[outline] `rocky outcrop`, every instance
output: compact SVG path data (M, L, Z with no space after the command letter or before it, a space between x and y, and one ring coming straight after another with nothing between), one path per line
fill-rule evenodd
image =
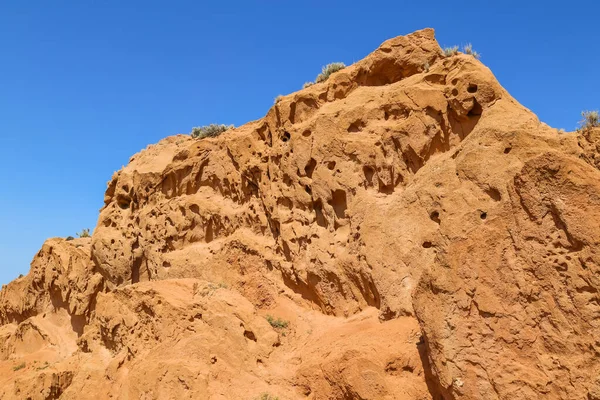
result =
M90 239L75 239L71 241L60 239L49 239L43 246L32 261L30 273L12 282L0 291L0 325L11 323L18 323L45 312L50 312L59 309L64 309L72 316L74 324L82 324L76 329L82 329L95 296L102 289L102 278L99 274L95 274L95 268L90 258Z
M110 181L92 240L49 240L33 261L31 274L10 284L0 294L0 349L8 381L0 381L2 398L77 398L83 392L107 398L256 398L265 392L288 399L461 399L600 398L598 371L598 228L598 130L562 133L545 125L507 93L484 65L468 54L444 57L430 29L386 41L372 54L321 82L280 99L263 118L213 138L198 140L182 135L169 137L135 155Z
M490 114L503 107L495 103L507 95L486 68L469 55L442 59L431 29L388 41L364 60L335 74L327 81L282 98L262 120L250 123L214 140L196 141L189 138L171 137L135 156L111 181L92 244L94 260L107 281L116 286L145 280L185 277L236 279L234 270L278 269L286 285L327 314L351 315L371 305L381 310L385 318L413 314L409 290L418 280L422 268L412 266L430 259L433 251L423 249L420 231L397 232L397 221L414 219L415 199L404 193L414 185L415 175L433 158L449 155L475 128L484 110ZM423 220L413 226L422 232L437 227L421 209ZM514 118L535 121L535 117L520 107ZM223 247L237 260L232 266L223 256ZM255 255L251 265L242 265L249 255Z

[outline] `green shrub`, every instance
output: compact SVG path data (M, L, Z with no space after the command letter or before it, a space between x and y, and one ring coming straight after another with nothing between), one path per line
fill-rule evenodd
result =
M13 366L13 371L15 371L15 372L23 369L26 368L26 363L24 362L20 364L14 367Z
M329 77L332 74L345 68L346 67L344 63L342 62L334 62L322 67L322 72L316 77L315 82L318 83L326 81Z
M452 47L447 47L443 49L443 52L446 57L448 57L453 56L458 54L458 50L459 48L458 46L454 46Z
M473 50L472 46L473 45L469 43L463 47L463 52L466 54L471 55L475 58L478 59L480 58L480 54L476 51Z
M273 328L280 329L284 329L288 327L289 326L289 322L281 319L279 318L276 319L272 316L267 314L266 319Z
M77 233L77 236L80 238L87 238L91 237L90 230L89 228L85 228L87 229L83 229L81 232Z
M195 127L192 129L191 136L194 138L202 139L208 137L217 137L222 133L235 127L233 125L215 124L210 124L210 125L199 127Z
M580 122L580 129L585 130L600 126L600 116L598 111L594 111L583 111L581 114L583 118Z
M43 366L41 366L35 369L38 371L44 370L48 368L50 366L48 362L49 361L46 361Z
M228 285L226 283L222 282L221 282L217 284L211 282L203 288L203 289L200 293L201 297L211 296L216 290L221 289L228 289Z
M279 400L279 397L275 396L270 395L272 394L267 393L263 393L261 396L256 398L255 400Z
M70 236L68 236L67 238L66 236L66 241L70 241L74 240L74 237Z

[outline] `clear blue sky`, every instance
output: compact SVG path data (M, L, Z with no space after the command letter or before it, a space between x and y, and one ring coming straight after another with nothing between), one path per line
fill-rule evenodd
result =
M471 42L508 91L549 125L570 130L575 128L581 110L600 108L599 52L600 6L598 0L580 1L373 1L182 1L0 0L0 166L4 176L0 184L0 284L28 271L30 261L47 237L73 235L82 228L95 226L107 181L134 153L170 134L189 132L191 127L215 122L239 125L264 115L277 95L295 91L306 81L314 79L323 64L338 60L349 64L364 57L386 39L426 27L434 27L441 46Z

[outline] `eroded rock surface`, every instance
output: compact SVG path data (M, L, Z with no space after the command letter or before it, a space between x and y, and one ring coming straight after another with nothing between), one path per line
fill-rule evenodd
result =
M431 29L388 40L366 58L332 75L328 80L284 97L262 118L211 139L196 140L184 135L169 137L135 155L110 181L93 239L49 240L32 262L31 272L0 291L0 394L3 399L80 399L82 393L96 393L98 398L137 399L254 399L267 392L285 399L575 399L600 399L598 264L600 202L598 129L562 134L542 123L508 94L481 62L466 54L444 57Z

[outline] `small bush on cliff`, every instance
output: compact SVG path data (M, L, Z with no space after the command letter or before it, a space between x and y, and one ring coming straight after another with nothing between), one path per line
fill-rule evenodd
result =
M334 62L322 67L322 72L316 77L315 82L318 83L326 81L330 76L332 74L345 68L346 67L344 63L342 62Z
M210 124L210 125L199 127L195 127L192 129L191 136L194 138L202 139L208 137L217 137L222 133L235 127L233 125L215 124Z
M310 82L305 82L303 85L303 89L307 88L315 84L313 83L315 82L312 82L308 81Z
M472 44L469 43L463 47L463 52L468 55L472 55L474 58L478 59L481 57L479 53L478 52L473 50Z
M80 238L87 238L91 237L90 230L89 228L85 228L87 229L83 229L81 232L77 233L77 236Z
M20 364L14 367L13 366L13 371L15 371L15 372L23 369L26 368L26 363L24 362Z
M443 49L443 52L446 57L448 57L453 56L458 54L458 50L459 48L458 46L454 46L452 47L447 47Z
M276 319L272 316L267 314L266 318L269 323L273 328L280 329L284 329L288 327L289 326L289 322L281 319L279 318Z
M581 114L583 118L580 122L580 129L582 130L586 130L600 126L600 116L598 111L583 111Z
M280 102L283 98L283 95L278 95L274 100L274 104L276 104Z
M211 296L216 290L221 289L228 289L228 285L226 283L222 282L221 282L217 284L211 282L200 292L201 296L205 297L207 296Z
M256 398L255 400L279 400L279 397L273 396L268 393L263 393L261 396Z
M44 370L48 368L50 366L48 362L49 361L45 361L44 365L37 368L35 369L38 371Z

